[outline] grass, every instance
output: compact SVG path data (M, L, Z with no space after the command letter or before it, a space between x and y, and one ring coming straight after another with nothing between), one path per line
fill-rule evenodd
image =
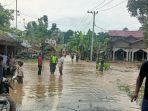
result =
M133 93L132 89L131 91L132 87L126 84L121 84L123 85L119 84L118 85L119 90L124 92L131 98L133 94ZM137 98L139 106L143 105L142 104L142 101L144 93L144 85L142 85L141 90L140 88L138 99Z

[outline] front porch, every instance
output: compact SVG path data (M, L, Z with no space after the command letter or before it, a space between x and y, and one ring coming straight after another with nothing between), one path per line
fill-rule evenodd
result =
M130 49L118 48L114 48L112 52L112 60L114 61L118 60L119 62L119 60L124 61L141 61L148 60L148 49Z

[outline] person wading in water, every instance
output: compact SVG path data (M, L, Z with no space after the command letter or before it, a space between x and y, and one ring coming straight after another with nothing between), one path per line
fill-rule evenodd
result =
M41 54L39 54L38 59L38 75L41 75L42 67L42 62L43 60Z
M55 73L56 67L58 61L58 57L56 55L54 51L53 53L50 57L50 73L53 74Z

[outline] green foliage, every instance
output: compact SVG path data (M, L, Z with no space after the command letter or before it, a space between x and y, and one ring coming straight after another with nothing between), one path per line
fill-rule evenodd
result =
M110 64L108 63L104 63L103 68L105 70L109 70L110 68ZM96 63L96 69L99 69L101 66L102 65L98 63L97 65Z
M72 52L76 52L76 51L80 52L81 56L81 59L84 60L88 59L90 55L90 50L91 42L92 32L91 30L87 30L89 31L85 34L84 35L81 31L79 32L74 32L73 36L69 36L69 39L67 41L68 50L71 52L72 50ZM106 51L109 41L110 41L109 36L107 33L99 33L99 35L96 35L94 32L94 50L93 54L95 55L95 54L98 49L99 44L101 44L101 48L102 50L100 51ZM94 60L96 59L94 56Z
M119 90L125 92L131 99L131 97L133 94L132 87L126 84L124 84L118 83L118 86ZM140 90L139 93L138 99L137 99L140 106L142 105L142 103L144 92L144 85L142 85Z
M58 45L55 47L55 49L56 51L60 52L64 47L64 45L62 44Z
M144 39L147 46L148 46L148 21L143 24L144 34Z
M145 23L143 22L147 21L148 15L148 1L146 0L128 0L128 2L127 6L129 13L130 11L131 16L137 17L141 23Z
M125 84L124 85L120 85L118 86L119 90L120 90L127 93L127 94L130 98L132 96L132 92L130 86Z
M47 31L48 25L48 18L45 14L44 16L40 18L39 17L37 21L32 21L28 22L27 26L26 27L26 36L37 37L38 38L45 37L49 34L47 34L48 30Z
M104 65L104 70L109 70L110 68L110 64L106 63Z
M13 16L14 11L13 10L5 9L4 8L0 3L0 30L5 31L9 31L10 29L10 21L14 19Z
M72 35L73 37L74 32L72 30L68 30L68 31L64 33L64 43L68 43L69 40Z
M53 39L57 41L57 43L63 43L63 34L57 26L56 23L53 23L51 28L49 30L48 23L49 25L48 20L48 19L47 15L43 15L42 17L38 18L38 20L36 21L32 21L28 22L27 26L25 27L26 29L24 32L24 38L28 40L32 43L44 43L45 39Z
M130 11L131 16L137 17L138 19L142 24L143 25L141 29L144 30L144 39L147 46L148 46L148 1L146 0L128 0L128 2L127 6L129 13Z
M69 51L72 52L80 52L81 56L81 59L84 59L82 60L87 59L89 58L90 46L90 38L91 34L89 33L91 33L90 29L86 35L84 34L80 31L81 32L78 31L73 33L70 29L67 33L67 35L69 35L67 42L67 46Z

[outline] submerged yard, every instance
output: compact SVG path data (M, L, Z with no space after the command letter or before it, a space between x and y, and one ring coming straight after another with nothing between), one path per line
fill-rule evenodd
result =
M25 75L24 80L24 84L22 85L15 84L14 87L15 90L11 90L11 95L17 105L18 110L23 111L140 111L139 101L137 104L136 102L132 103L130 101L130 97L129 97L134 90L137 74L138 76L138 69L137 64L129 63L111 63L111 69L103 73L96 71L94 62L92 63L81 61L78 63L71 63L70 59L68 56L65 60L64 68L64 72L63 76L60 76L57 68L55 75L50 75L49 67L48 62L44 61L43 72L41 76L37 75L37 62L26 62L24 66L24 73Z

